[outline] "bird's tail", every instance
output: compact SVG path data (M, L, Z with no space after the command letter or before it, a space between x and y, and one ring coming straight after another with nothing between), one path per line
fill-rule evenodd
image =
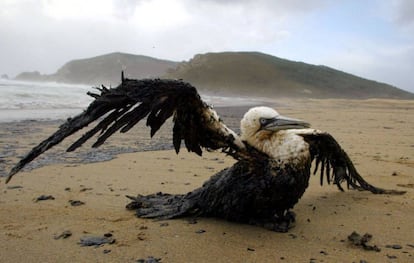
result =
M191 192L185 195L183 194L179 194L175 195L171 194L167 194L159 192L159 193L143 196L144 195L139 195L135 197L126 195L127 197L133 201L125 207L129 210L135 210L138 217L145 218L168 219L192 215L197 215L198 210L196 204L196 198L191 198Z

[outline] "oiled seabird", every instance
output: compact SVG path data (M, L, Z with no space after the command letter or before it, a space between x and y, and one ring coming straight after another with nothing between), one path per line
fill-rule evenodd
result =
M70 146L67 150L72 151L79 147L86 141L99 132L98 138L93 147L98 147L109 137L117 131L126 132L146 116L146 123L151 129L149 135L153 136L168 118L173 117L173 144L177 154L183 141L188 151L201 155L203 148L209 150L220 150L238 160L233 166L214 175L199 188L183 195L173 195L160 193L144 196L130 197L133 201L126 207L135 210L138 217L166 219L189 216L218 217L233 221L257 225L276 231L283 232L287 231L295 220L294 213L290 211L302 196L308 186L312 161L316 160L316 166L320 171L320 182L332 182L343 192L341 183L345 182L351 188L370 191L376 194L400 194L404 192L378 188L366 182L359 174L348 156L332 136L325 132L310 128L309 124L303 121L282 116L275 110L267 107L256 107L249 110L241 121L241 132L239 136L225 125L214 110L201 99L196 89L188 83L179 80L147 79L142 80L126 79L122 78L122 82L118 87L109 89L103 86L99 90L99 94L87 93L95 99L84 112L68 120L50 137L35 147L11 170L7 182L28 163L70 135L96 121L98 123Z

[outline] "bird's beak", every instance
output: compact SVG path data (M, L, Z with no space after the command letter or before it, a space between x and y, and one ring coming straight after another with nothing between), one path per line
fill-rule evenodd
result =
M269 122L262 126L262 129L265 130L274 131L290 129L298 129L309 128L310 124L304 121L297 119L295 119L279 115L279 116L273 119L269 120Z

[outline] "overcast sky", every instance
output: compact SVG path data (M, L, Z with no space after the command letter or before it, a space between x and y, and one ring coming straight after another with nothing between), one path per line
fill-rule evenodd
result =
M229 51L257 51L292 60L331 67L367 78L391 84L414 93L414 0L228 0L60 0L0 0L0 74L7 74L12 77L21 72L37 70L44 74L54 73L59 67L70 60L95 56L117 51L177 61L188 60L198 53Z

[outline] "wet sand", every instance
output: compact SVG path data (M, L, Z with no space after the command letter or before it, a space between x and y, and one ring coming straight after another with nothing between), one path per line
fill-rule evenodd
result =
M232 164L234 160L219 153L204 153L202 158L183 150L178 156L171 150L169 125L151 141L146 128L142 126L127 134L114 136L100 151L92 151L85 147L75 154L65 155L62 150L69 142L53 150L30 169L17 175L7 186L0 177L0 262L137 262L141 259L165 262L361 262L413 262L414 256L414 101L374 100L282 100L274 103L281 114L310 121L315 128L330 132L348 153L359 171L367 181L379 187L406 190L406 194L401 196L375 195L365 192L352 191L340 192L333 186L319 186L319 176L311 178L310 187L294 209L297 216L297 225L286 234L276 233L257 227L229 222L214 218L182 219L159 221L135 218L134 213L125 209L128 200L124 195L148 194L156 192L184 193L198 187L213 174ZM23 122L0 126L0 170L7 171L20 155L51 134L59 124L55 122ZM372 234L369 244L378 246L381 251L368 251L349 243L347 238L353 231ZM245 107L218 108L225 122L235 129ZM95 247L82 247L78 243L84 236L102 236L109 233L116 242ZM35 202L40 195L51 195L54 199ZM65 231L71 231L70 237L54 239Z

